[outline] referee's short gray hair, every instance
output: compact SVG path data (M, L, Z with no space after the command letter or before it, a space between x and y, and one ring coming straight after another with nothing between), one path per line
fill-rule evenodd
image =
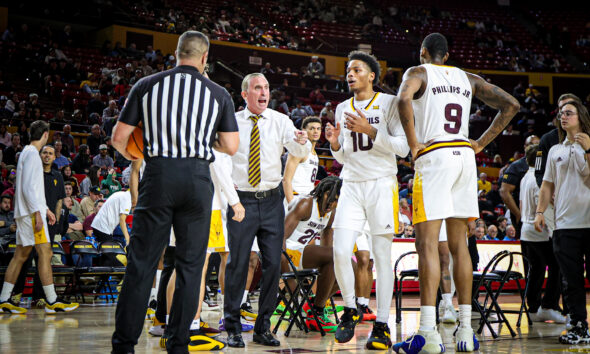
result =
M199 57L209 50L209 40L206 35L201 32L197 31L185 31L179 38L176 52L179 59L187 59L193 57Z
M250 80L256 77L265 77L264 74L260 73L252 73L245 76L242 82L241 88L242 92L246 92L248 89Z

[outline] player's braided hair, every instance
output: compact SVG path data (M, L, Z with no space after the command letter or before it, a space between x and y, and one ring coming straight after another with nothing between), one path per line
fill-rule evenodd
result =
M311 191L310 195L316 198L321 198L324 194L328 193L326 203L328 205L336 200L336 197L339 196L340 191L342 183L342 181L339 177L333 176L328 176L321 180L317 186Z

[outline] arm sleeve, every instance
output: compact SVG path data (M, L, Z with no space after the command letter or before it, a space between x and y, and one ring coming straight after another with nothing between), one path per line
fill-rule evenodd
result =
M543 180L551 183L555 183L555 163L552 158L551 158L553 154L552 153L553 149L551 149L548 154L547 159L546 168L544 173Z
M36 188L30 188L24 193L22 193L23 197L23 201L27 208L31 213L40 212L44 212L47 208L46 203L37 192L44 192L44 185L37 191ZM19 173L23 173L22 182L24 186L35 186L36 181L43 181L42 168L32 168L36 165L31 160L32 154L25 154L25 161L22 161L22 166L29 166L29 168L24 169Z
M216 152L216 157L214 161L211 165L212 178L220 185L222 192L228 201L228 205L232 206L240 202L239 197L236 191L232 180L230 171L228 169L224 168L221 162L226 157L221 157L220 153Z
M339 163L344 164L345 162L346 157L344 152L344 148L343 144L344 140L343 135L344 131L344 127L342 121L342 109L340 105L338 105L336 109L335 116L335 124L340 123L341 125L341 132L338 138L339 143L341 148L337 151L332 150L331 146L330 148L330 152L331 150L332 155Z
M386 126L381 125L377 133L375 141L373 143L374 148L379 151L386 153L394 153L402 158L407 156L410 150L405 134L397 113L397 106L392 102L388 109L385 117L387 124Z
M307 156L311 151L311 144L308 140L303 146L295 141L295 132L296 130L292 121L286 116L282 116L284 122L283 126L282 139L283 145L293 156L302 158Z
M140 122L142 117L141 98L143 89L141 83L144 81L140 81L133 86L127 98L119 117L119 121L133 126L137 126Z
M238 131L237 121L236 120L233 101L226 91L221 102L221 108L219 112L219 123L217 127L217 131L222 132L234 132Z

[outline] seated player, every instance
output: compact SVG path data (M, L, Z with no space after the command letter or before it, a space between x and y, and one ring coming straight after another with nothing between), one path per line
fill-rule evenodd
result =
M326 302L335 291L336 284L333 259L333 252L331 244L331 228L342 182L338 177L326 177L311 191L310 195L299 199L292 205L285 219L285 225L284 248L297 268L302 269L315 268L320 270L316 295L314 299L314 310L318 315L321 326L327 333L336 331L336 325L330 322L324 312ZM307 305L303 307L307 312L306 325L313 330L319 330L312 311ZM311 242L321 233L322 245L316 245ZM287 260L283 258L282 271L290 271ZM289 285L292 289L294 285Z

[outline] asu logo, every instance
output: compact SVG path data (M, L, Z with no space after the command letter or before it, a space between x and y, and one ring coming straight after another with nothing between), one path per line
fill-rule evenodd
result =
M57 184L57 180L55 178L54 180L54 186L58 185Z
M379 105L373 105L372 109L375 110L379 110Z

